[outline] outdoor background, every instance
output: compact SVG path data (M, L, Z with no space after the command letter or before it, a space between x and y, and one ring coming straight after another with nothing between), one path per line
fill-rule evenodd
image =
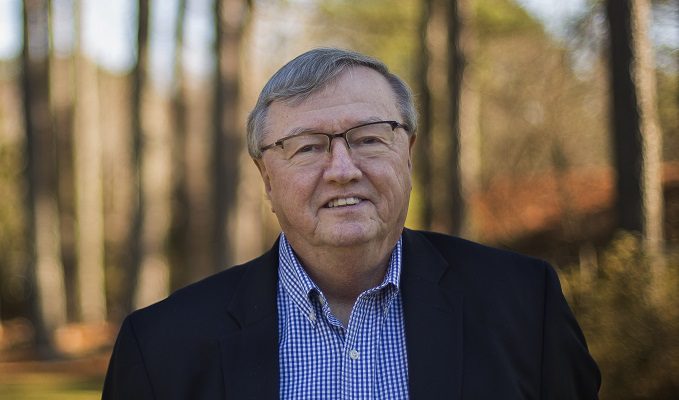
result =
M272 245L279 230L265 198L257 170L244 149L244 121L266 79L287 60L312 47L331 46L358 50L382 59L412 86L421 115L414 164L415 185L407 227L441 231L544 258L557 267L566 293L603 373L602 399L679 399L679 0L163 0L0 0L0 399L98 399L110 351L121 320L128 312L163 298L176 289L261 253Z

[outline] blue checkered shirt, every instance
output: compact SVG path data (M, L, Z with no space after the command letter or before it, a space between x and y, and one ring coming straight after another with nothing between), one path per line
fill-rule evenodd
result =
M279 249L279 282L278 287L280 399L408 399L408 375L403 310L399 287L401 264L402 244L400 239L392 252L386 276L381 284L362 293L354 304L349 321L348 327L344 327L332 313L324 295L304 270L285 237L281 233Z

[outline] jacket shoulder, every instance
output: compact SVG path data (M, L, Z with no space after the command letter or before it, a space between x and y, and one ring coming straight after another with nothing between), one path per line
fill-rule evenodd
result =
M141 309L135 311L127 317L140 331L148 330L155 331L166 329L181 320L183 324L190 325L208 327L215 323L228 324L229 320L227 309L240 289L241 283L245 277L255 269L269 269L271 264L271 252L268 252L258 258L214 274L178 290L165 299Z
M541 269L547 268L551 268L545 261L508 250L493 247L457 237L441 233L425 231L406 230L406 236L415 237L425 241L429 244L448 262L453 265L461 267L472 265L476 268L499 266L507 267L521 265L532 265L537 266Z

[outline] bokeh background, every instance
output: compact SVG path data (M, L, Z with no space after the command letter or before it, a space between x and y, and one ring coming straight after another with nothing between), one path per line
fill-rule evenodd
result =
M603 373L602 399L679 399L679 0L143 0L0 0L0 399L98 399L106 363L121 319L129 312L163 298L176 289L261 253L272 245L279 229L268 207L258 173L244 148L244 121L266 79L287 60L312 47L333 46L358 50L382 59L412 86L421 115L414 165L415 185L407 227L441 231L548 259L558 270L566 293Z

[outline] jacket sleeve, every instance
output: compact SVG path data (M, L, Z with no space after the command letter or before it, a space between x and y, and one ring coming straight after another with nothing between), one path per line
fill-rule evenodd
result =
M143 400L154 399L153 393L137 338L136 338L132 324L128 316L124 321L117 338L110 361L105 380L102 396L102 400Z
M601 381L600 372L594 360L589 353L584 336L563 295L557 274L551 266L547 265L544 305L541 398L552 400L580 399L585 400L597 399Z

